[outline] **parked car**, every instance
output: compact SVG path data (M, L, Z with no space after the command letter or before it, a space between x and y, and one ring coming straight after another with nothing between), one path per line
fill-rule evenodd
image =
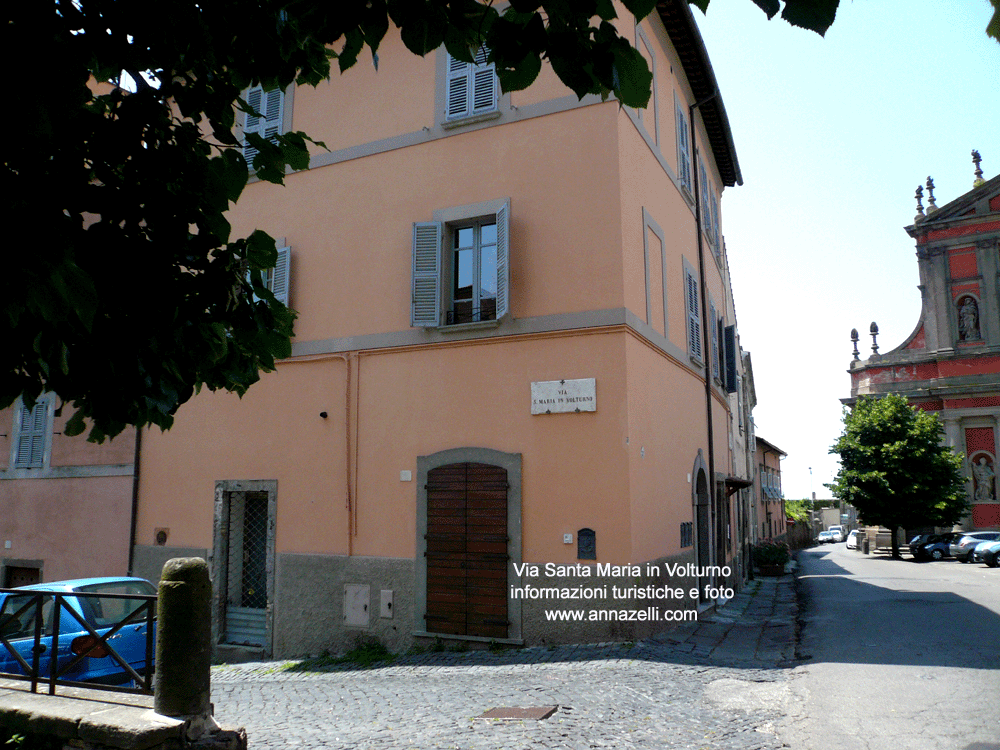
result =
M950 552L952 556L963 562L969 562L973 551L976 545L980 542L985 541L1000 540L1000 532L983 531L981 532L969 532L960 537L957 541L952 543L950 547Z
M951 539L941 539L926 543L919 546L914 553L914 557L919 560L939 560L950 556L950 549Z
M817 537L817 541L819 544L830 543L834 542L834 537L831 531L821 531Z
M147 641L147 618L138 616L109 636L106 645L94 638L81 623L82 618L101 638L149 600L130 596L156 596L156 587L144 579L124 577L82 579L29 585L0 593L0 673L27 675L27 671L12 653L16 652L30 667L33 659L37 607L31 603L38 592L57 592L65 594L58 616L58 668L62 669L77 656L97 646L59 678L67 681L122 685L132 683L133 679L107 649L108 644L141 676L145 674L147 643L155 642L155 626L152 640ZM46 679L51 673L51 661L56 609L54 596L43 596L41 606L41 654L39 660L39 676ZM113 596L80 596L76 594L96 594Z
M908 546L911 555L917 557L919 548L925 544L932 542L938 541L940 535L931 533L925 533L923 534L919 534L910 539Z
M855 529L849 532L847 539L846 546L847 549L858 549L858 543L857 539L858 535L858 530Z
M827 530L832 534L832 541L836 543L842 542L845 540L843 527L838 525L829 527Z
M1000 567L1000 540L991 544L982 555L983 561L988 567Z
M969 562L984 562L984 556L987 550L995 544L996 544L998 540L985 540L974 546L973 550L969 557Z
M938 534L924 534L914 537L909 544L909 549L914 558L920 560L939 560L950 555L950 545L965 534L962 532L949 532Z

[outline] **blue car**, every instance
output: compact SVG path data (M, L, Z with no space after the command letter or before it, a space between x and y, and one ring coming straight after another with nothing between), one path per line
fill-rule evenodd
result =
M0 674L29 675L33 661L36 630L40 615L41 623L38 677L43 680L51 677L54 636L58 614L58 679L68 683L75 682L148 689L149 681L145 679L148 649L151 668L155 638L155 621L150 634L146 607L152 602L152 612L155 616L155 585L141 578L114 577L83 579L30 585L0 592ZM140 680L126 670L110 651L109 646L132 668ZM63 596L57 613L56 592Z
M1000 541L996 541L990 546L986 548L982 555L982 559L987 566L995 568L1000 566Z

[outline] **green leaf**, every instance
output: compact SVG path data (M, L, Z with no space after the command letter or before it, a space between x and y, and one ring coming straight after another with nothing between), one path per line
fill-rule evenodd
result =
M1000 0L990 0L994 8L994 12L986 30L987 35L992 37L1000 43Z
M785 6L782 12L782 18L792 25L814 31L822 36L834 21L840 0L785 0Z
M779 0L752 0L761 10L763 10L769 19L773 18L775 14L777 14L780 9L780 5ZM707 9L708 0L705 0L706 4L706 11Z
M50 280L61 298L76 315L87 331L91 330L99 302L97 292L92 278L75 264L68 260L55 269Z
M656 6L657 0L621 0L626 8L634 15L637 20L643 20Z
M405 46L413 53L423 56L437 48L443 44L446 31L448 27L447 18L442 10L435 6L425 6L427 12L423 15L412 14L401 30L401 36Z
M76 436L84 432L86 425L84 421L84 413L82 409L78 409L67 421L63 429L64 435L71 437Z
M648 105L651 94L652 74L645 59L638 50L632 47L624 39L620 39L613 45L613 54L614 58L613 69L616 82L615 92L621 102L629 107L643 108Z
M535 81L541 69L541 58L533 52L529 52L513 69L505 68L497 68L497 74L501 87L504 92L523 90Z
M268 269L274 267L277 262L277 249L275 240L263 230L256 230L246 239L247 251L247 258L252 269Z

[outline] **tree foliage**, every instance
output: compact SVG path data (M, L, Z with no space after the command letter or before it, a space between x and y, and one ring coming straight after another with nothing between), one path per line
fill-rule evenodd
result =
M504 90L525 89L547 61L574 94L614 96L623 104L642 108L649 100L652 77L645 60L618 31L613 0L512 0L501 13L489 0L164 0L152 6L119 0L54 0L7 4L3 43L10 73L27 79L16 85L16 129L5 142L2 182L12 220L3 286L6 339L0 370L0 409L22 396L28 405L47 390L75 409L65 434L80 434L90 423L90 439L99 441L129 425L170 427L177 408L202 387L242 393L279 359L289 355L294 315L263 286L261 271L275 262L274 241L262 232L233 238L226 215L247 185L248 168L234 130L237 112L251 112L240 93L250 86L314 85L355 65L364 53L377 68L379 46L393 25L410 51L421 56L444 45L455 58L472 61L472 51L486 44ZM286 172L307 167L310 138L292 131L268 140L252 133L246 138L258 151L251 166L259 179L281 184ZM822 33L832 20L839 0L787 0L784 18ZM651 12L656 0L622 0L622 5L639 19ZM778 0L753 0L772 16ZM704 10L709 0L694 0Z
M862 398L844 414L844 431L829 452L839 454L841 465L833 483L828 486L836 497L855 506L863 520L868 524L885 526L893 530L893 554L899 556L895 529L929 526L949 526L959 521L969 507L962 472L962 456L941 443L943 431L936 414L910 407L904 396L891 394L881 398Z

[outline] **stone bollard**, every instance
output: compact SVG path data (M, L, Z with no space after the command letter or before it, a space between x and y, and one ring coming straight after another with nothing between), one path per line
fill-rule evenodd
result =
M160 714L188 721L187 738L192 740L220 729L213 718L210 699L211 631L211 610L212 590L207 562L200 558L176 558L167 561L163 569L158 593L155 668L154 711Z

